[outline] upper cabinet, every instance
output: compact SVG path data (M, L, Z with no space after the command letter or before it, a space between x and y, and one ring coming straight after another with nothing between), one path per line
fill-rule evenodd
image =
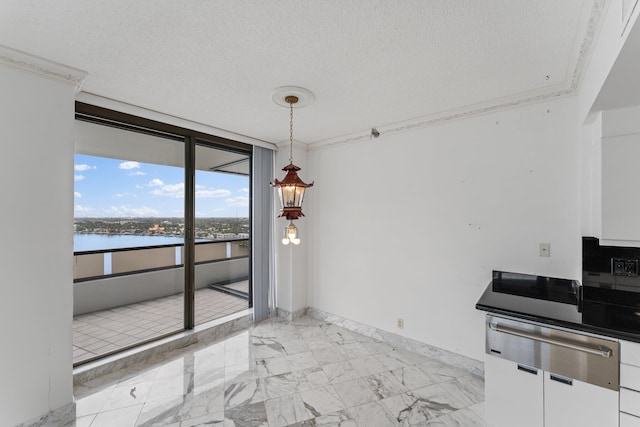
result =
M621 241L624 246L624 241L635 244L640 241L640 106L602 112L602 136L601 140L602 148L602 231L601 240Z
M587 70L580 93L581 104L580 113L584 121L581 131L582 175L582 235L600 238L602 245L640 247L640 22L640 0L612 0L607 3L607 13L594 49L594 59Z

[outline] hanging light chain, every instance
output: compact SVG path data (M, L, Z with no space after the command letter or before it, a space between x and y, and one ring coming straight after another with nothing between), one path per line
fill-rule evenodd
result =
M293 102L290 102L290 153L289 159L290 163L292 163L293 155Z

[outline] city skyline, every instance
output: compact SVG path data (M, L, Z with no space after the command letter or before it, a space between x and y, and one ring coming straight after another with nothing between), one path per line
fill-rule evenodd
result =
M74 161L74 218L163 217L184 217L184 168L132 161L76 154ZM249 178L245 176L206 171L196 171L196 217L249 217Z

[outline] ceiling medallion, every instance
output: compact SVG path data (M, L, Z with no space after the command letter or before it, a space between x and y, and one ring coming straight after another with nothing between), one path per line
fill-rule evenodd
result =
M283 86L274 90L272 94L272 101L278 105L289 109L291 105L286 99L289 95L297 98L297 102L294 103L293 108L302 108L312 104L314 102L315 98L314 94L310 91L304 88L295 86Z

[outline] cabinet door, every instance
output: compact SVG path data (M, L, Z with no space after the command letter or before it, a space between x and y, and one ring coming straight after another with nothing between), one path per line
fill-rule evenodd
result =
M543 427L543 371L525 366L490 355L486 355L485 370L485 413L487 424L494 427Z
M630 342L620 340L620 362L629 365L640 367L640 343ZM636 389L640 390L640 386Z
M637 219L640 215L640 199L636 195L636 183L640 181L640 168L638 168L638 159L640 159L640 134L628 135L602 138L602 240L623 240L640 241L640 223Z
M567 379L549 372L544 372L544 427L586 426L618 426L618 392L576 380Z
M640 417L636 417L625 413L620 413L620 427L640 427Z

